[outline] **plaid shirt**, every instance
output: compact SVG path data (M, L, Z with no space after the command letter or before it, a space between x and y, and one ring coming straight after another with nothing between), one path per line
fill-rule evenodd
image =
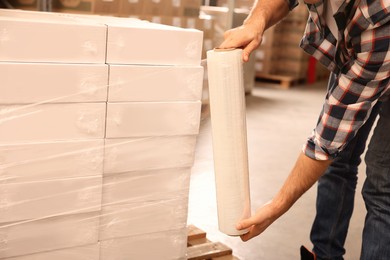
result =
M328 27L325 19L323 2L328 0L321 0L315 4L307 4L310 14L306 27L305 33L300 45L304 50L338 76L335 86L329 86L325 101L316 127L303 148L306 155L317 160L325 160L334 158L356 134L359 129L369 117L371 110L380 98L388 97L390 90L390 0L345 0L334 16L338 29L338 40L333 36ZM291 11L297 5L297 0L287 0Z

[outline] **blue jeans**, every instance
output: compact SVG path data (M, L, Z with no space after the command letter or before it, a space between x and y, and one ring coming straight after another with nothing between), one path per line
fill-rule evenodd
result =
M359 130L355 137L331 164L318 182L318 189L316 207L317 213L312 228L310 236L318 260L330 259L335 260L343 259L345 252L344 245L347 234L350 218L353 212L355 192L357 180L358 167L361 161L360 156L365 151L366 141L380 109L381 103L377 103L367 121ZM364 185L363 194L368 211L363 235L362 260L369 260L390 259L390 239L385 240L384 237L390 238L390 175L389 171L390 147L389 102L384 102L380 118L370 143L366 158L367 170L367 179ZM329 88L335 83L333 74L329 83ZM386 165L378 159L388 160ZM385 258L380 258L377 254L383 253ZM385 151L383 147L388 147Z
M365 159L367 167L366 172L367 176L363 186L362 194L366 205L367 211L363 233L363 240L361 256L361 260L368 260L372 259L379 260L386 260L390 259L390 101L386 101L382 105L379 115L380 116L369 144Z

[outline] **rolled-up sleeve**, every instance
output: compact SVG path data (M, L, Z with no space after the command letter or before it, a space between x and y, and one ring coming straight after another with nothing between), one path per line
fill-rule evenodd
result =
M390 68L390 53L389 49L390 41L389 28L390 24L388 23L377 27L374 26L370 29L364 31L361 35L361 44L353 49L356 53L341 69L334 85L329 91L325 101L316 127L303 148L304 153L311 158L318 160L326 160L334 158L349 142L368 118L374 105L389 90Z

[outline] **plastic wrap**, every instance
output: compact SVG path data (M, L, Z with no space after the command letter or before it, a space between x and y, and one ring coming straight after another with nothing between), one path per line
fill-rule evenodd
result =
M86 16L79 15L77 18L83 21L99 21L100 23L108 25L107 32L107 49L106 62L109 64L128 64L159 65L198 66L200 63L202 47L203 32L193 29L186 29L141 21L133 19L133 23L129 23L129 19L108 17ZM156 47L156 39L158 39L158 47Z
M203 73L203 68L200 66L183 66L179 67L165 66L145 66L123 65L110 65L110 90L108 98L108 102L139 101L174 101L178 100L185 101L189 101L200 100L201 96ZM170 84L161 88L160 83L170 81ZM127 87L128 82L132 83L132 87Z
M95 243L93 244L84 246L68 248L40 253L32 254L27 255L18 257L6 258L4 259L11 260L68 260L94 260L99 259L100 255L100 243Z
M104 139L95 139L93 140L63 141L32 143L16 144L0 145L0 184L6 183L25 182L32 182L38 180L47 180L88 176L92 176L103 172Z
M140 259L155 259L178 260L186 260L186 228L182 229L171 230L169 231L144 234L138 236L134 236L103 241L101 243L101 258L104 259L117 260Z
M66 248L70 248L99 242L98 241L98 235L100 211L90 213L55 216L28 220L24 221L0 224L0 257L3 258L26 255L36 253Z
M4 184L1 185L0 194L0 223L23 220L28 220L38 218L45 216L49 216L88 212L101 210L102 188L102 176L97 176L50 180Z
M48 103L48 101L57 103L86 102L104 102L107 98L108 70L108 65L104 64L60 64L38 63L18 63L2 62L0 65L0 76L2 83L0 86L0 104L29 104L33 103L36 104L43 102Z
M203 72L200 62L202 35L200 31L174 28L131 19L47 13L0 10L0 92L5 93L0 96L0 260L47 260L186 259L186 228L190 174L194 159L195 144L199 129ZM154 39L159 39L162 45L150 52L150 45L156 47ZM109 63L115 61L123 65Z
M54 140L95 139L104 137L104 132L106 111L106 107L105 103L68 103L66 104L37 104L32 106L14 105L0 105L0 143L6 144L9 143L19 143L47 141Z
M117 238L126 237L145 234L172 230L177 228L186 226L187 218L187 208L186 206L187 198L185 197L168 200L148 201L142 202L104 206L102 210L99 233L99 237L101 241ZM150 223L147 225L144 223Z
M188 189L189 185L191 168L168 168L170 169L150 170L143 170L110 175L104 176L103 180L104 184L103 189L103 204L105 205L131 203L143 201L157 201L174 199L177 197L186 197L188 194Z
M234 50L212 50L207 52L207 57L212 131L214 162L215 171L218 221L220 231L229 235L240 235L247 232L248 230L238 231L235 227L239 220L250 217L250 205L249 182L247 137L246 128L245 97L243 83L242 56L242 49L236 49Z
M0 34L0 61L34 62L38 61L43 62L74 63L97 63L104 64L105 60L105 43L107 31L105 24L80 23L70 18L64 16L48 15L44 15L44 19L39 15L34 15L33 12L21 12L17 13L8 11L1 11L0 18L1 27Z
M104 169L104 174L121 173L130 171L168 168L185 167L192 167L194 160L194 149L196 141L196 136L174 136L170 137L153 137L117 139L106 139L105 144ZM175 146L175 150L171 148Z
M201 103L199 100L194 102L139 102L113 103L109 102L107 108L107 117L106 138L136 137L151 136L189 135L194 135L198 134Z

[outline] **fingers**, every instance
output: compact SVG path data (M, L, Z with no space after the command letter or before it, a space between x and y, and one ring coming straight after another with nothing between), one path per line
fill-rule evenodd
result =
M239 230L247 229L247 228L251 227L251 226L256 224L256 221L255 216L253 216L247 219L242 220L236 225L236 229Z
M241 38L231 37L227 37L229 38L225 38L225 39L221 44L219 47L219 48L224 49L235 48L239 48L246 45L246 42Z
M243 48L243 52L242 57L244 62L247 62L251 53L256 49L261 41L261 34L255 31L252 27L248 27L242 26L226 31L224 34L224 40L218 48L224 49L233 48Z
M266 228L272 224L275 219L276 221L275 208L269 203L268 203L264 205L264 206L257 210L256 214L247 219L242 220L236 225L236 229L241 230L245 229L249 229L249 232L241 236L242 241L247 241L252 238L262 233Z
M252 226L249 231L249 232L240 236L241 240L245 242L257 236L263 232L265 230L260 229L256 226Z
M229 30L225 32L224 35L224 40L219 47L220 48L230 48L228 47L229 45L230 40L231 42L232 37L230 37L231 33L231 30Z
M261 232L258 226L258 224L259 224L257 219L255 216L251 216L253 217L240 221L236 226L237 231L238 230L249 229L248 233L245 234L240 236L241 238L244 242L260 234Z
M257 236L263 232L269 225L270 224L266 222L264 223L256 223L250 226L249 229L248 233L244 234L240 236L242 240L243 241L245 242Z

